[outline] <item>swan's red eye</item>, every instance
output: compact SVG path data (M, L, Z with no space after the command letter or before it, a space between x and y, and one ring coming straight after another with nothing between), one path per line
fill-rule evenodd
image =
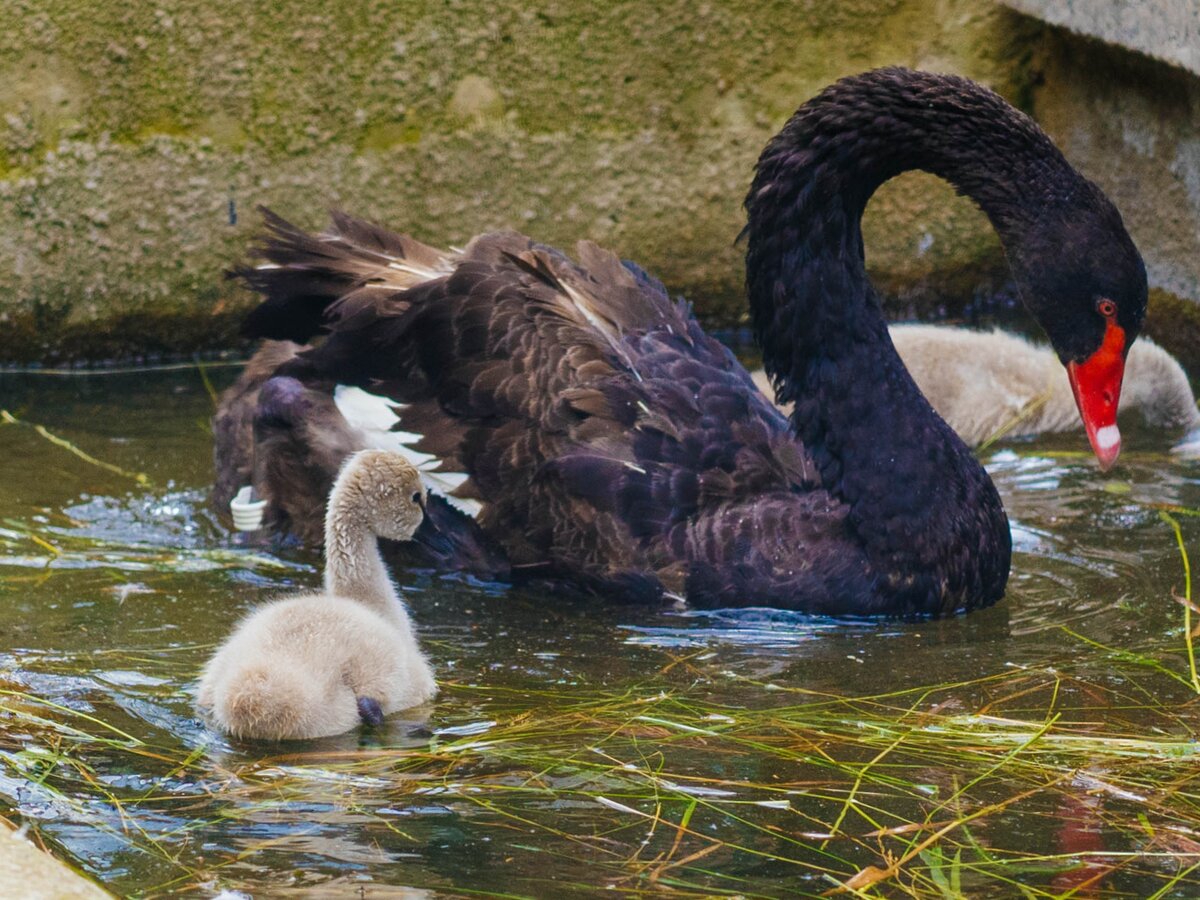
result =
M1114 318L1117 310L1115 302L1109 299L1101 299L1096 303L1096 308L1100 315L1108 319Z

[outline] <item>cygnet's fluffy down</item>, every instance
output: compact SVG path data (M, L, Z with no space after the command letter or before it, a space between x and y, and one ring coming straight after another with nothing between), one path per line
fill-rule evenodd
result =
M1073 430L1081 426L1078 412L1062 365L1049 347L1036 345L1018 336L1001 331L984 332L935 325L894 325L889 328L894 345L916 383L935 410L970 446L1000 435L1017 437ZM1190 442L1200 442L1200 415L1185 372L1172 356L1151 341L1141 337L1130 347L1120 403L1121 411L1138 410L1151 427L1186 430L1190 433L1176 449L1185 453ZM764 371L753 372L755 382L769 398L775 395Z
M322 594L292 597L265 605L247 617L209 663L201 682L199 701L220 729L237 737L277 740L311 738L343 733L365 721L376 724L385 714L422 704L437 691L430 668L416 644L382 616L353 600Z
M206 666L200 682L198 703L218 727L236 737L281 740L319 737L343 733L363 721L377 725L387 713L421 704L437 693L432 671L419 647L406 610L388 576L377 547L377 536L407 541L420 523L424 496L418 472L397 453L367 449L351 456L334 485L327 508L325 591L268 603L243 620Z

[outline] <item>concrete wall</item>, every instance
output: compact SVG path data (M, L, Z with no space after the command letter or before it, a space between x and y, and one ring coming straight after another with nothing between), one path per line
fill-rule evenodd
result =
M240 259L256 225L255 204L266 203L305 224L320 225L334 203L437 242L462 242L479 230L510 225L557 244L591 236L648 266L718 322L737 322L743 312L741 250L733 246L752 164L765 141L799 103L837 76L892 62L977 76L1020 101L1028 23L984 0L754 0L742 3L644 0L599 4L566 0L496 4L482 0L211 2L79 3L75 0L0 0L6 26L0 40L0 247L0 360L94 358L228 346L248 298L221 279L221 269ZM996 244L982 218L941 184L914 177L890 187L873 209L868 238L872 264L891 285L928 298L949 280L955 293L996 261Z
M559 245L590 236L637 260L692 299L713 324L737 324L743 317L741 249L733 246L750 169L764 142L800 102L839 76L887 63L958 72L980 79L1044 119L1071 157L1115 195L1146 255L1155 282L1186 298L1200 298L1200 260L1195 247L1200 205L1196 78L1188 72L1071 34L987 0L632 0L603 4L564 0L496 4L479 0L208 2L79 3L75 0L0 0L6 28L0 35L0 316L0 361L100 359L229 347L250 298L221 277L222 269L241 259L257 225L254 207L261 202L306 225L320 226L328 205L342 206L434 242L461 243L481 229L512 226ZM868 265L898 311L954 310L973 294L1002 284L1005 275L997 242L983 217L934 178L909 174L884 187L866 215Z
M1060 26L1045 29L1034 43L1030 69L1032 88L1030 110L1074 163L1103 187L1115 202L1144 257L1153 291L1147 330L1200 374L1200 281L1200 76L1200 4L1193 0L1004 0L1004 4Z
M1078 34L1090 36L1176 65L1195 74L1200 74L1200 5L1193 0L1001 0L1005 5L1046 22L1066 28Z

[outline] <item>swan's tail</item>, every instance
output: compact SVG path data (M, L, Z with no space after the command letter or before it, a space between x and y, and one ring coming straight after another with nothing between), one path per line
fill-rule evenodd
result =
M305 232L265 208L260 208L265 220L264 242L256 249L264 262L232 270L229 276L239 278L267 299L250 313L243 326L246 336L275 338L305 343L326 329L326 314L333 304L359 294L384 295L403 291L451 272L460 254L454 251L443 251L334 210L330 229L317 235Z
M222 690L217 691L211 713L221 729L236 737L266 740L304 739L342 733L358 724L358 711L352 696L326 690L326 686L310 672L288 665L286 660L276 658L271 665L257 663L247 665L231 675Z

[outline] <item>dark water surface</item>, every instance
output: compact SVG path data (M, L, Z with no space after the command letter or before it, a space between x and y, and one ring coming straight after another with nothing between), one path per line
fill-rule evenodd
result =
M991 610L936 623L841 623L766 611L714 614L597 605L414 572L398 576L443 687L431 708L394 717L383 729L293 745L231 744L194 717L197 669L241 614L272 593L317 584L319 559L309 552L246 546L219 525L204 505L211 467L210 398L195 370L70 378L0 376L0 406L22 421L0 429L0 814L33 825L44 842L120 895L389 896L437 895L581 896L604 893L769 896L815 896L859 874L860 896L1200 897L1200 756L1195 739L1200 719L1185 646L1183 561L1164 507L1174 509L1186 548L1200 548L1200 466L1165 454L1172 436L1128 433L1124 461L1113 474L1099 474L1080 434L984 451L1012 520L1017 551L1007 600ZM49 439L68 440L91 461Z

